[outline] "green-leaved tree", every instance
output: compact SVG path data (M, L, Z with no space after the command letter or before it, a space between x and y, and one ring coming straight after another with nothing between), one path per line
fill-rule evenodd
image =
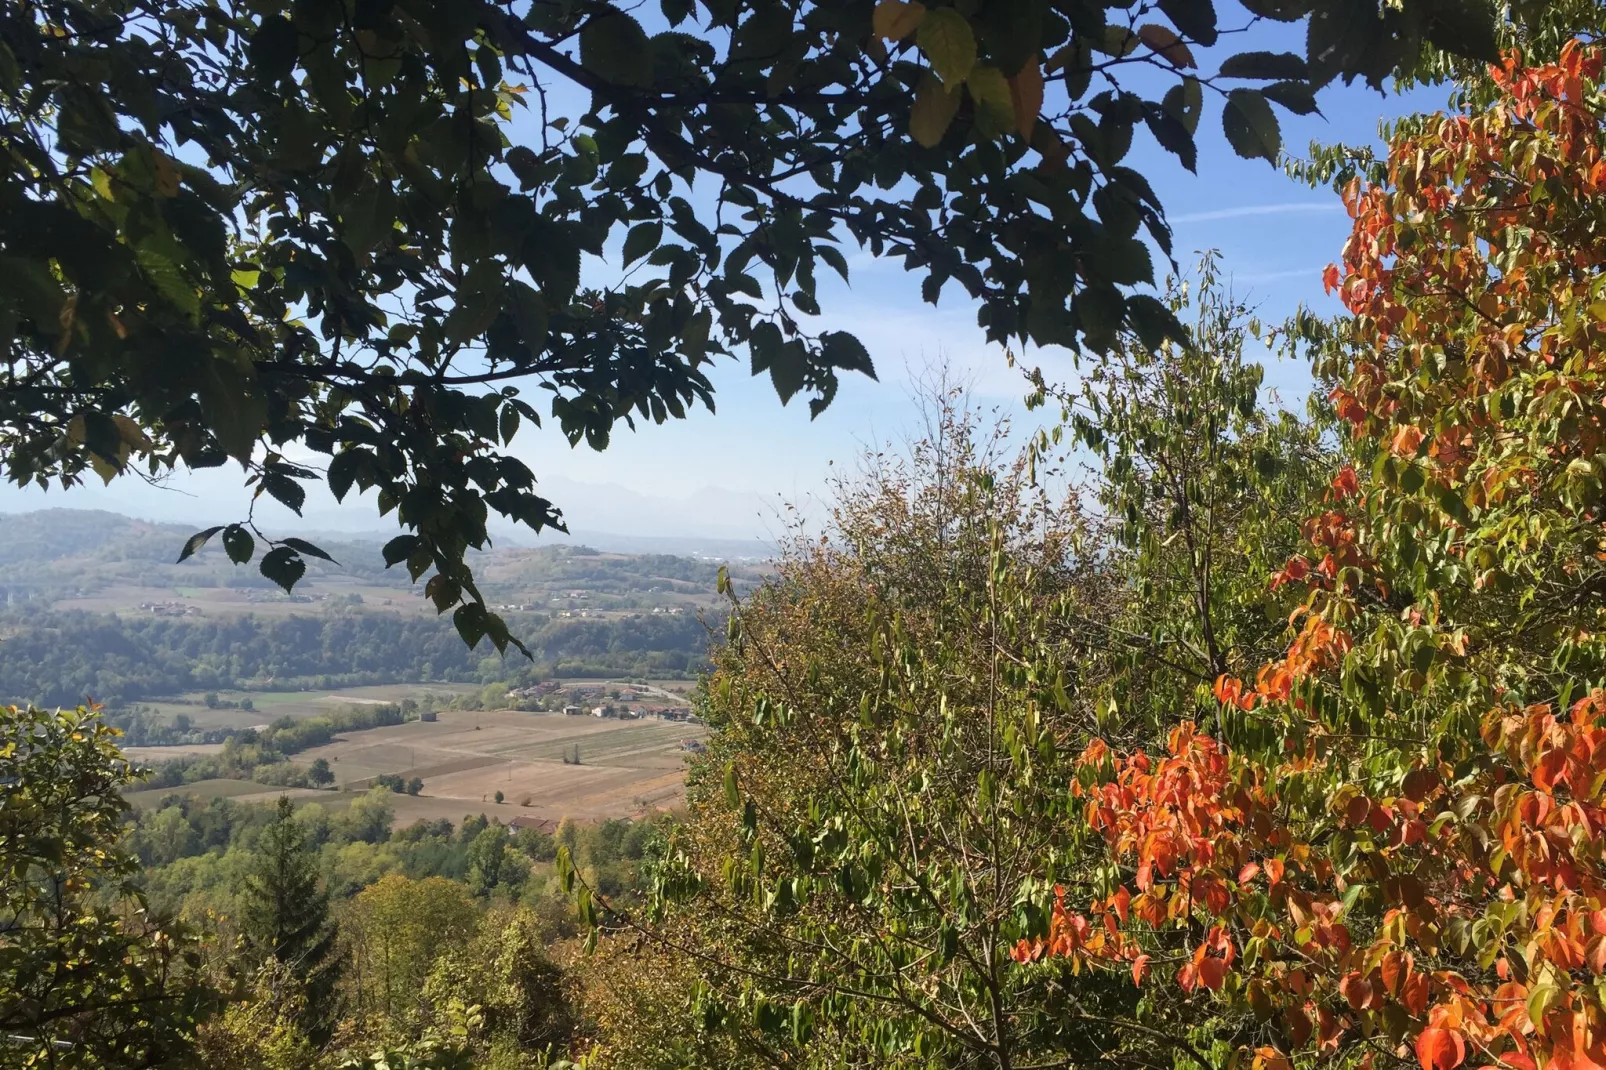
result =
M520 427L549 420L570 442L605 448L617 423L661 422L713 404L712 361L743 353L785 400L804 393L816 414L833 400L844 372L874 374L865 346L821 320L821 268L848 277L847 244L901 259L932 303L952 284L974 303L987 337L1105 352L1127 331L1151 343L1183 333L1164 303L1131 287L1155 281L1153 255L1170 256L1171 233L1150 182L1127 158L1140 129L1193 169L1207 99L1239 154L1276 160L1282 143L1275 108L1310 114L1324 84L1423 70L1437 55L1495 59L1497 9L1492 0L1245 0L1218 10L1212 0L981 0L957 4L859 0L664 0L654 9L605 0L22 0L0 17L0 464L11 482L38 485L240 463L251 490L300 511L310 481L324 479L336 498L366 491L404 530L386 549L470 641L510 642L506 624L485 606L464 554L487 543L493 513L537 530L563 521L510 446ZM228 555L290 588L320 548L225 516L182 548L186 556L219 532ZM1202 50L1262 19L1304 23L1305 55L1248 50L1204 67Z

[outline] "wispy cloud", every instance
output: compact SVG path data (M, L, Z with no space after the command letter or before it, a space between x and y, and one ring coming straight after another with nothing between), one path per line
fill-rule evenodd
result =
M1244 206L1189 213L1177 214L1168 216L1170 223L1189 223L1284 214L1324 213L1342 210L1342 205L1336 202L1314 201L1310 202L1291 202Z
M1233 273L1232 277L1234 281L1251 283L1260 282L1268 282L1293 278L1306 278L1314 281L1319 279L1321 274L1321 268L1304 268L1267 272Z

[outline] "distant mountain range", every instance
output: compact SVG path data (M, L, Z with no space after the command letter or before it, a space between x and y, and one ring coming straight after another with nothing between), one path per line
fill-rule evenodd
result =
M580 544L611 552L672 554L706 559L761 560L774 556L776 538L782 530L777 502L757 494L707 487L684 499L647 495L616 485L598 485L549 476L541 487L562 509L571 532L535 533L494 518L489 529L498 548ZM210 471L191 478L184 488L164 491L129 480L118 480L108 487L84 487L46 492L33 488L0 487L0 516L51 509L96 510L156 524L177 524L196 529L241 518L249 498L230 475ZM257 521L275 533L333 537L341 541L384 542L397 533L368 501L338 505L316 486L301 518L266 500L258 503Z

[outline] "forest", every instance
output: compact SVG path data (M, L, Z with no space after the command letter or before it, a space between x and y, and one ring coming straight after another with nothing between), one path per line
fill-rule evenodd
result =
M395 682L489 682L529 675L614 676L674 678L696 673L704 661L710 627L694 615L632 615L602 619L552 618L532 614L514 618L533 660L470 650L449 625L427 617L355 612L321 616L258 617L249 615L204 619L66 611L1 617L0 694L12 701L32 701L45 705L74 705L88 698L112 708L142 700L196 690L329 688Z
M370 491L403 531L384 548L470 648L528 645L478 589L490 511L540 529L563 521L508 445L539 414L511 382L545 378L553 430L602 449L616 420L664 422L713 399L704 365L735 348L817 416L872 360L851 333L816 329L815 261L834 267L844 238L969 295L992 340L1074 349L1079 372L1064 382L1023 366L1029 426L992 418L957 386L928 397L928 434L836 481L827 535L792 541L756 587L714 577L729 614L695 696L707 745L689 749L685 807L627 822L394 822L394 784L337 807L286 795L267 808L173 793L135 812L123 798L146 782L97 708L19 704L0 712L0 1053L28 1067L370 1070L668 1070L881 1067L915 1070L1592 1070L1606 1065L1606 48L1606 7L1582 0L1494 6L1471 0L1247 0L1225 20L1209 0L720 0L705 4L361 2L110 4L28 0L0 21L0 88L12 180L0 186L0 322L14 360L0 375L0 462L16 482L236 462L259 493L299 508L307 480ZM1147 239L1170 261L1164 209L1126 155L1139 128L1190 170L1207 89L1229 145L1337 198L1350 230L1322 279L1332 306L1267 323L1211 252L1156 277ZM1318 145L1306 161L1285 157L1274 105L1298 114L1355 83L1445 88L1444 109L1386 125L1379 150ZM291 591L323 548L259 530L250 516L190 536ZM324 645L390 657L358 624L294 621L252 671L322 665ZM1237 52L1203 75L1205 50L1264 21L1295 23L1306 53ZM153 620L129 631L175 673L208 656L207 633ZM641 275L585 292L577 265L616 229ZM1266 353L1309 374L1303 406L1267 390ZM508 79L565 78L589 97L573 133L565 99ZM235 747L297 745L326 726L285 724ZM57 656L23 624L7 663ZM540 138L502 139L514 107L538 112ZM698 176L715 182L707 204L682 196Z

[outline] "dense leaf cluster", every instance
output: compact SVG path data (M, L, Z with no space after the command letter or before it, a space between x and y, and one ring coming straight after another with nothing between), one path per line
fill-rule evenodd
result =
M492 512L537 530L562 521L510 444L521 425L550 419L571 442L604 448L617 422L662 422L712 402L709 363L744 349L784 399L807 392L814 413L831 403L844 372L873 373L871 356L853 335L820 327L819 266L847 275L844 241L903 260L931 302L953 281L975 302L987 337L1106 351L1127 330L1152 343L1182 334L1168 308L1130 287L1155 280L1148 240L1169 256L1170 234L1149 180L1124 162L1140 126L1191 168L1206 92L1224 99L1224 132L1239 153L1275 159L1281 139L1272 105L1307 114L1321 85L1415 69L1427 45L1476 58L1494 58L1493 7L1478 0L1254 0L1219 14L1210 0L1107 4L1101 0L991 0L954 6L869 0L666 0L651 17L605 0L251 0L31 0L8 8L0 25L0 281L0 436L7 478L25 484L239 462L253 489L300 511L308 480L324 478L337 498L367 491L406 531L387 548L470 642L509 643L508 625L488 609L463 555L486 544ZM1192 51L1263 17L1308 25L1306 56L1248 51L1200 72ZM290 588L320 550L289 537L265 543L261 572ZM247 519L199 533L185 553L222 531L231 558L250 561L264 536ZM628 270L598 277L602 256Z

